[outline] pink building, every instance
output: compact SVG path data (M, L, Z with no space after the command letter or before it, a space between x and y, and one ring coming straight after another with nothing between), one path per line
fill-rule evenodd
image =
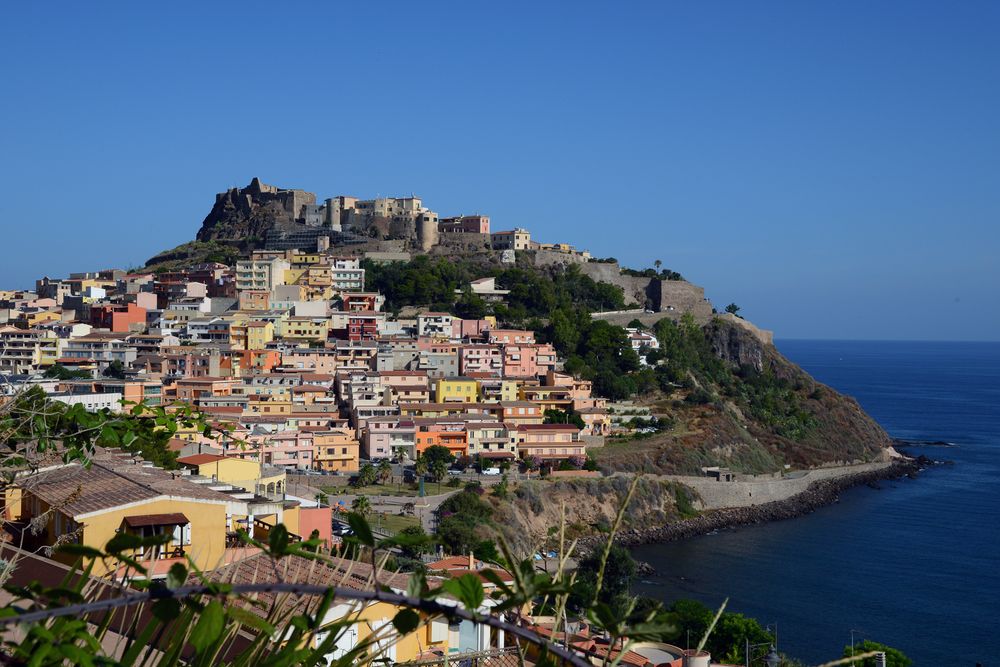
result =
M490 328L490 323L488 320L474 319L456 319L452 321L453 333L453 338L460 339L485 339Z
M535 457L543 460L562 459L567 459L571 457L584 457L586 453L585 443L580 440L579 431L576 426L569 424L525 424L518 427L518 451L522 458Z
M507 344L532 344L536 342L534 331L525 330L503 329L494 329L488 333L488 342L492 343Z
M481 344L469 344L459 347L459 374L464 375L475 373L481 373L493 375L499 375L503 373L504 365L504 356L502 351L497 345Z
M288 348L282 351L282 361L281 365L282 369L301 370L317 373L333 375L338 367L338 351L334 348Z
M263 464L281 467L288 469L311 469L313 461L313 436L311 432L291 431L268 434L255 434L248 437L245 450L236 445L225 454L255 460Z
M332 507L300 507L299 512L299 523L298 527L299 535L304 539L309 539L314 531L317 531L317 537L328 546L332 544Z
M557 356L553 347L549 344L508 344L503 346L503 373L504 377L524 378L535 377L546 374L550 370L554 368L557 360Z

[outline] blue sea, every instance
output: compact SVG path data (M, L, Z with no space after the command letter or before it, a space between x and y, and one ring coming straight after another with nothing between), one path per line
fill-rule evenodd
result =
M755 617L765 624L777 624L780 650L814 665L838 657L851 639L873 639L902 649L919 666L1000 665L1000 396L1000 343L954 343L803 341L784 340L777 343L779 350L823 383L854 397L894 438L925 441L946 441L954 446L923 446L903 450L954 463L929 468L915 480L883 482L880 489L861 487L843 493L839 502L800 518L709 535L682 542L636 548L634 556L653 565L657 573L637 585L638 592L667 601L686 596L716 607L729 596L729 609Z

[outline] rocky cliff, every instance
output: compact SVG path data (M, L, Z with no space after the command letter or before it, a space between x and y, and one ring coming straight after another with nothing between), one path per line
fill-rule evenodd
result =
M267 232L274 228L291 227L301 216L303 206L315 203L315 195L301 190L284 189L264 184L255 177L246 188L233 188L217 195L214 206L204 220L197 234L197 241L224 241L245 244L264 238Z
M658 473L698 474L702 466L722 465L746 473L774 472L786 466L805 468L828 464L877 461L892 443L889 436L855 401L816 381L750 328L717 317L702 329L712 350L725 364L728 372L711 379L692 376L690 383L649 401L654 413L670 421L673 427L659 435L622 442L612 439L596 454L604 469Z

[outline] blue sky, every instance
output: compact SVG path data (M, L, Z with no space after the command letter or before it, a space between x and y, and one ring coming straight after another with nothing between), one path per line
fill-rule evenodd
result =
M322 196L418 193L439 214L486 212L496 228L527 226L540 240L569 242L640 268L658 259L702 286L719 308L735 300L748 318L786 338L1000 340L1000 2L908 2L474 3L178 3L86 3L10 5L0 26L0 222L3 242L0 287L29 287L39 275L138 264L156 252L193 238L216 193L257 176L274 185L305 188Z

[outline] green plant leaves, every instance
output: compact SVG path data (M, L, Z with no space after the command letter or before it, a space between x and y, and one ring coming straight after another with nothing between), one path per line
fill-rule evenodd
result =
M349 526L354 531L354 536L360 544L374 548L375 542L373 534L368 523L363 516L357 513L351 512L347 517Z
M189 638L192 647L200 652L208 648L222 633L225 623L225 612L221 603L214 599L202 610Z
M401 609L395 616L392 622L395 629L401 634L406 634L415 630L420 624L420 616L414 611L410 609Z
M288 553L289 539L289 535L287 529L283 524L279 523L270 529L268 537L268 542L270 554L276 558L280 558Z
M451 595L460 601L468 611L476 611L482 603L485 597L481 581L477 575L469 573L456 578L449 579L441 587L442 591Z
M166 581L167 588L173 589L181 587L186 583L188 575L188 569L181 563L176 563L172 565L167 574Z

